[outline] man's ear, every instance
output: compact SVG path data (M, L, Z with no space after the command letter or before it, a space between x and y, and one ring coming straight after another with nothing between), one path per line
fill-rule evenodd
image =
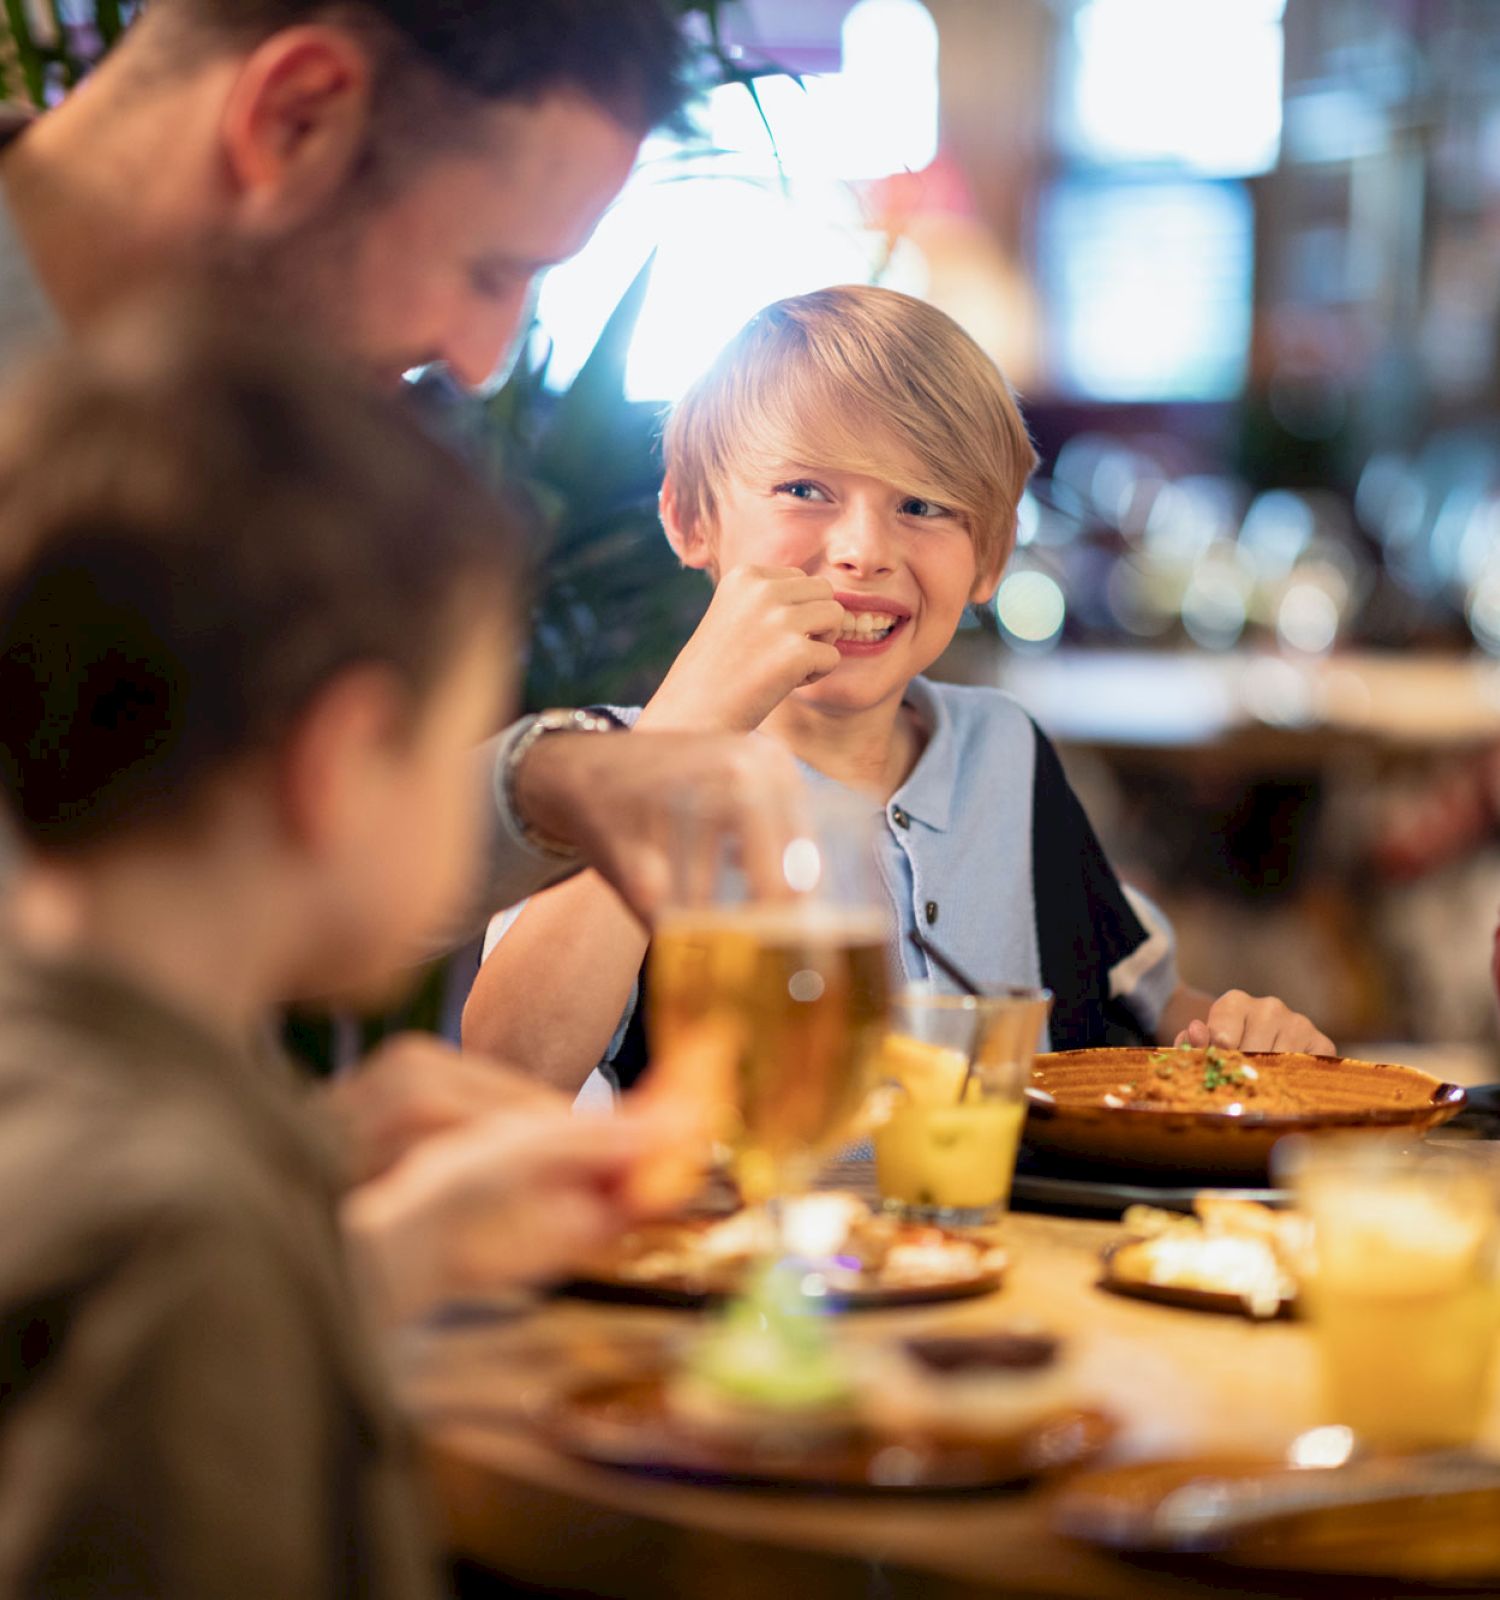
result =
M410 697L390 669L377 666L351 667L319 690L300 715L277 755L276 790L281 824L294 842L314 853L339 852L378 827L384 775L388 770L391 751L410 730Z
M353 34L335 26L307 26L284 29L264 41L244 62L227 98L221 125L223 152L237 218L248 231L265 234L288 232L328 207L360 161L368 142L372 102L372 70L369 58Z
M690 522L684 519L672 477L669 473L664 480L659 499L660 518L669 544L684 566L699 570L711 570L713 561L712 543L708 528L701 519L694 517Z

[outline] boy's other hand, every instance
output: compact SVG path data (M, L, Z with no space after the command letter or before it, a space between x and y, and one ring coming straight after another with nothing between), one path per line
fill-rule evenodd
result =
M422 1141L384 1174L352 1191L343 1205L344 1228L385 1319L407 1321L446 1301L494 1296L564 1276L642 1217L632 1174L685 1141L700 1137L688 1120L659 1103L649 1108L628 1107L614 1117L588 1117L553 1108L508 1110Z
M394 1036L348 1072L331 1082L323 1093L325 1110L333 1119L344 1144L346 1169L353 1184L379 1176L424 1139L503 1111L566 1110L567 1098L494 1060L460 1052L430 1035L414 1033Z
M739 735L640 731L606 735L558 733L535 744L518 774L517 794L523 813L549 834L576 849L613 887L636 914L649 923L661 905L671 880L668 855L685 797L727 835L739 838L753 878L758 863L778 865L802 809L805 787L791 755L776 742Z
M1178 1034L1175 1042L1201 1048L1211 1044L1221 1048L1255 1051L1301 1052L1322 1055L1337 1055L1336 1045L1307 1018L1291 1009L1276 997L1253 997L1241 990L1230 990L1212 1002L1204 1019L1194 1019Z
M834 643L846 617L830 583L795 569L745 566L724 573L707 612L640 718L640 728L738 732L752 732L791 691L830 675L842 660Z

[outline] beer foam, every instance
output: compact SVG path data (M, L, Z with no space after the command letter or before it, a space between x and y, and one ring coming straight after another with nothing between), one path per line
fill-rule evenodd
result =
M658 919L657 931L678 934L700 932L745 934L762 942L775 944L809 940L832 945L861 946L884 943L888 935L888 918L877 908L841 908L814 901L790 900L721 907L665 909Z

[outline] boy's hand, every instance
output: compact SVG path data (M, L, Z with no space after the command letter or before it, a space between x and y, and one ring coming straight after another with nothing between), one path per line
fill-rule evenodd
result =
M830 583L797 570L748 566L730 570L720 580L707 613L638 721L641 729L682 729L750 733L791 691L829 675L842 659L834 643L846 617Z
M458 1051L430 1035L410 1032L388 1040L363 1061L327 1085L322 1094L324 1110L333 1119L343 1142L346 1168L351 1182L360 1183L385 1171L423 1139L504 1110L567 1110L567 1098L495 1060Z
M1211 1044L1222 1048L1249 1051L1276 1051L1336 1055L1336 1046L1308 1018L1291 1010L1283 1001L1274 997L1255 998L1240 990L1230 990L1211 1003L1205 1020L1193 1020L1177 1035L1176 1043L1200 1048Z
M352 1191L342 1206L345 1231L386 1321L409 1321L447 1300L491 1296L564 1276L639 1219L644 1209L633 1193L633 1174L681 1144L702 1138L689 1120L660 1103L647 1109L630 1108L613 1117L583 1117L558 1109L507 1111L424 1140L381 1176Z

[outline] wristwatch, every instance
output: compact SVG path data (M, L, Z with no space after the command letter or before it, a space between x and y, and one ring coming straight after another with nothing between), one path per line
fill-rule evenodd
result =
M517 803L516 788L521 767L532 748L542 737L558 733L609 733L621 731L622 723L599 712L579 709L548 709L536 714L505 753L501 773L501 790L504 803L515 829L528 845L545 855L563 859L574 858L578 853L573 848L550 838L526 820Z

